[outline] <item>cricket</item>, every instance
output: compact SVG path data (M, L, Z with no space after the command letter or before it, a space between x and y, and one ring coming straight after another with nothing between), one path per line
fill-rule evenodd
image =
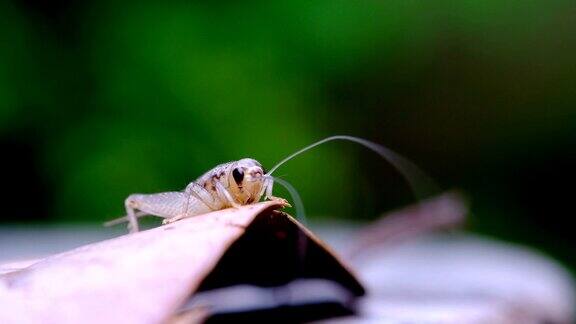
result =
M360 144L377 153L391 164L402 174L409 184L417 199L423 198L425 192L436 191L432 180L414 164L393 151L381 145L362 138L345 135L334 135L313 143L291 154L279 162L267 172L258 160L247 158L218 165L187 185L183 191L176 191L148 194L130 194L125 201L126 216L104 223L105 227L127 222L129 233L139 232L138 218L149 215L164 218L163 224L169 224L185 218L191 217L227 208L234 208L259 202L263 196L265 200L278 200L285 206L292 207L286 199L273 196L273 184L277 183L285 187L292 197L298 217L304 217L304 208L301 200L296 190L285 180L271 176L280 166L299 155L315 147L330 141L339 140L351 141Z

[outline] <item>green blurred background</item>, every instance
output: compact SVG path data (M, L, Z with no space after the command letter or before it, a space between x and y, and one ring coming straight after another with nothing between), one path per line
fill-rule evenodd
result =
M0 222L36 225L67 222L100 222L123 214L123 201L129 193L178 190L216 164L251 156L268 167L302 146L332 134L353 134L381 143L412 159L447 189L460 187L470 198L474 214L469 230L535 246L574 267L576 263L572 202L576 177L576 4L575 0L471 1L348 1L330 0L308 1L70 1L17 0L0 2L0 145L4 178ZM311 218L330 217L353 220L372 220L382 213L414 201L398 173L372 153L343 141L321 147L288 163L277 172L299 189Z

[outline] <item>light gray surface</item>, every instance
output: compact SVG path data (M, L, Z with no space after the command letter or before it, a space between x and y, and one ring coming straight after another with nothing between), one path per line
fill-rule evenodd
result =
M339 226L319 227L318 234L335 247L356 272L369 291L369 295L358 303L359 316L337 320L333 322L407 323L574 323L576 299L574 281L570 273L558 262L530 248L467 234L456 234L428 235L403 243L375 245L359 252L353 245L358 241L358 232L343 224Z
M313 224L309 226L323 239L348 263L367 287L369 295L359 303L359 316L338 321L399 323L403 322L428 323L528 323L547 320L556 323L571 323L574 319L574 307L576 303L573 278L558 262L528 248L464 234L449 234L428 236L402 243L375 245L360 251L353 246L359 240L358 224L336 223ZM33 258L64 251L85 244L124 234L124 227L110 229L96 226L38 228L8 227L0 228L0 262Z
M37 258L65 251L83 245L99 241L118 236L126 232L124 226L116 228L104 228L99 224L79 226L78 225L60 226L42 226L26 227L22 225L18 226L8 226L0 227L0 263Z

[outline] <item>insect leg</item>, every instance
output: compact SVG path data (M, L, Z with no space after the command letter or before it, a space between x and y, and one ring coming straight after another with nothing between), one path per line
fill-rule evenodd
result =
M188 215L188 209L190 204L190 200L192 196L196 198L204 204L211 210L216 210L218 209L215 203L214 198L204 187L195 182L191 182L185 189L185 193L187 197L185 205L183 209L183 215Z
M241 206L241 205L237 203L226 189L220 182L214 180L214 184L216 188L218 194L224 199L233 207L237 208Z
M182 194L184 198L183 200L181 212L175 216L163 220L161 224L169 224L191 216L199 214L198 208L202 209L202 213L213 211L220 209L217 204L217 202L211 194L203 187L196 182L190 182ZM190 215L190 207L193 206L192 215ZM198 202L205 207L199 207L197 202Z
M271 176L267 176L264 183L263 190L265 190L265 199L267 199L273 201L277 201L288 207L292 207L286 199L278 197L273 196L273 186L274 182L276 179Z
M128 222L128 216L125 216L118 218L108 221L103 224L106 227L108 227L120 224L126 222ZM137 218L147 215L148 215L148 213L141 211L137 212L135 212L134 215Z
M267 178L265 188L266 186L265 198L271 200L275 197L272 196L273 192L273 185L274 183L273 178Z
M206 206L208 209L213 211L218 210L218 206L216 206L215 201L212 195L204 188L195 182L191 182L186 188L184 192L186 197L184 205L181 213L173 217L164 219L162 223L167 224L172 223L185 218L189 217L189 211L190 203L192 198L196 199Z
M130 195L125 201L125 205L127 216L126 216L129 223L128 225L128 229L130 233L134 233L139 231L139 228L137 218L135 211L138 207L138 204L133 195Z
M265 175L263 178L264 178L262 187L261 189L258 193L258 197L263 197L269 185L270 178L269 177ZM268 197L264 196L265 199Z

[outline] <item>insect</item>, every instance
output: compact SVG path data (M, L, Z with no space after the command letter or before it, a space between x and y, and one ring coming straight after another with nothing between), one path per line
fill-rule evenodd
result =
M126 216L107 222L104 226L111 226L127 221L129 232L137 232L139 228L137 218L147 215L151 215L164 218L163 224L172 223L181 219L227 208L251 204L259 202L262 198L281 201L285 206L290 206L285 199L272 196L273 184L277 183L285 187L292 196L298 215L303 217L304 209L297 191L285 180L273 177L272 173L283 164L295 157L321 144L335 140L346 140L360 144L376 152L393 165L407 180L418 198L423 197L421 189L426 186L435 187L430 179L411 162L386 147L361 138L344 135L337 135L322 139L295 152L283 159L267 172L257 160L247 158L219 165L208 171L191 183L182 191L178 191L149 194L132 194L125 200Z

